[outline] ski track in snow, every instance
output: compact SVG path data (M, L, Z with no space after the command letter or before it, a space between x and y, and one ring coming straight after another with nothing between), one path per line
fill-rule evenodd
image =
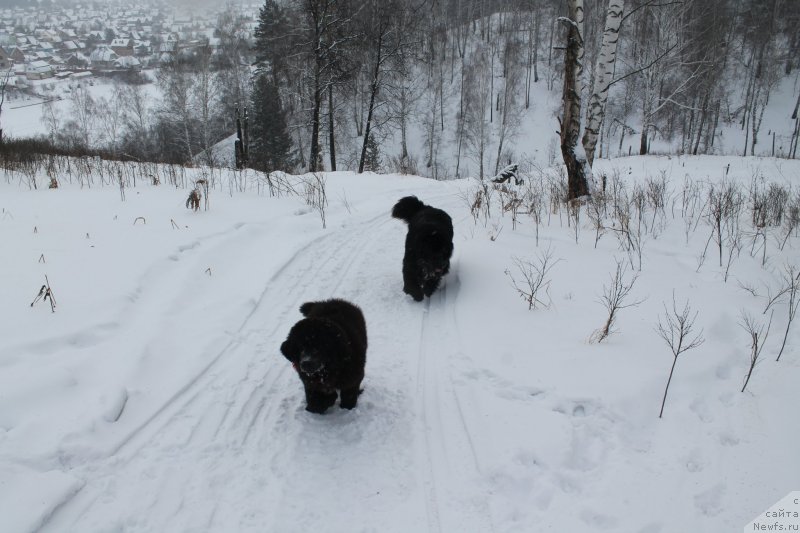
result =
M365 180L353 205L333 206L324 231L313 209L279 205L265 216L248 212L203 220L186 233L148 226L97 237L97 252L112 253L128 238L143 251L144 264L130 264L124 284L38 335L16 335L0 349L1 369L12 389L0 421L0 442L5 448L0 466L0 527L3 531L84 532L314 531L381 533L429 532L614 531L731 530L751 514L743 495L771 498L775 477L783 487L792 481L792 471L772 466L752 450L784 422L771 416L763 392L739 395L743 352L730 341L737 334L733 310L710 315L703 327L716 349L682 361L665 420L655 420L666 364L648 334L649 318L626 313L624 333L601 345L587 345L580 337L595 327L595 308L578 309L603 280L599 269L589 283L554 289L554 309L533 314L506 308L505 279L498 273L511 253L531 245L530 235L504 232L504 242L486 241L503 228L473 222L457 186L401 182L385 190ZM306 301L340 297L360 305L366 317L369 344L363 394L352 412L333 406L324 416L306 412L302 384L278 349ZM455 255L438 292L421 303L402 293L401 265L406 224L389 216L391 203L412 190L427 202L456 215ZM665 239L648 248L656 277L667 273L664 283L650 283L655 291L674 285L711 301L721 295L729 308L753 303L714 287L712 271L683 286L670 270L695 271L694 255L664 246ZM609 256L575 245L569 229L554 227L548 237L565 257L563 278ZM788 391L794 362L778 369L763 364L754 387L780 378L779 389ZM792 449L779 444L769 453L794 468ZM131 259L122 255L100 265L113 272ZM14 386L35 371L35 387ZM774 434L797 435L783 426Z
M63 530L62 518L79 530L84 511L115 500L108 488L116 484L121 472L132 469L134 477L142 457L157 453L172 457L180 451L194 450L194 460L207 461L208 450L203 446L223 434L229 442L224 445L245 447L255 432L264 434L264 428L275 424L280 405L276 401L276 384L288 371L283 357L276 357L278 341L268 347L266 339L277 340L293 321L291 315L296 314L301 302L314 296L303 292L317 279L324 279L326 272L346 276L348 263L362 241L351 237L347 230L320 236L303 247L273 275L252 311L245 319L235 337L192 379L148 419L123 439L109 457L98 465L86 465L83 473L80 467L70 473L89 479L88 484L78 495L68 509L64 507L49 520L54 530ZM146 502L148 493L158 495L163 487L154 490L148 483L143 495ZM150 514L137 505L130 511L132 516ZM139 518L118 525L123 528L135 527ZM163 286L174 286L167 275L167 281L157 283L156 292ZM197 467L188 463L184 474L188 475ZM124 490L137 490L137 483L130 483ZM169 298L177 303L180 299L177 294ZM267 327L266 335L258 326L263 324ZM197 244L180 252L198 249ZM366 224L387 216L382 214ZM178 488L188 485L172 482ZM157 508L153 500L150 510ZM146 279L141 286L148 286ZM129 501L143 501L137 498Z
M453 306L458 293L458 272L451 271L440 290L422 304L413 302L400 292L399 262L405 226L382 213L365 221L328 232L304 245L276 271L231 340L190 380L111 448L107 457L81 464L67 464L68 472L85 483L82 489L54 506L55 510L46 520L41 531L148 531L255 530L294 531L304 524L319 524L332 514L315 506L314 489L341 491L342 496L374 498L376 508L405 501L408 524L396 524L397 531L418 528L434 531L467 530L492 531L485 495L469 494L451 480L479 476L478 461L455 387L440 388L439 382L448 371L448 358L459 343ZM415 343L388 335L371 336L364 390L358 408L350 413L335 406L322 417L305 413L302 386L277 348L292 324L301 318L297 308L304 301L335 296L347 298L370 307L395 310L385 321L399 332L418 331ZM133 314L151 288L173 287L169 300L178 305L185 290L175 282L183 270L160 282L146 274L126 314ZM386 458L376 445L405 438L409 454ZM387 531L393 528L380 522L380 512L361 518L365 531ZM398 260L376 281L375 260L390 255ZM374 480L362 477L372 466L394 473ZM425 443L415 443L411 426L424 424ZM239 242L231 246L223 234L215 250L243 248ZM182 256L210 247L206 241L181 251ZM257 229L246 236L257 247ZM387 348L394 352L389 360L380 352ZM117 518L112 525L101 520L111 515ZM366 310L369 325L378 321ZM394 496L381 502L381 491ZM332 523L333 530L345 529L345 525ZM375 374L389 379L370 379Z
M424 435L424 442L418 452L427 464L428 477L423 480L429 531L494 531L488 506L488 494L462 494L464 487L476 486L475 480L481 478L482 474L474 443L475 437L470 430L456 389L452 379L451 358L461 353L459 329L454 312L460 283L457 270L457 264L454 260L452 269L437 292L424 302L424 311L420 325L417 364L417 417L422 427L418 434Z
M551 332L560 309L506 325L498 319L490 332L475 331L489 314L496 315L484 259L469 251L480 228L469 219L457 190L423 188L424 201L460 215L451 269L434 295L419 304L402 292L401 264L406 225L390 217L388 207L404 192L386 190L324 231L308 223L317 215L306 208L296 212L298 240L273 251L280 219L238 224L169 249L147 268L108 318L63 334L3 349L10 368L32 355L47 363L56 347L80 360L82 350L93 350L91 363L99 365L98 350L129 366L109 375L117 387L102 398L103 412L75 418L85 424L12 460L11 476L28 477L42 503L25 524L44 532L261 531L458 532L577 531L666 531L671 525L703 520L720 525L737 485L722 483L748 439L741 427L757 427L764 413L745 411L748 424L723 419L738 395L697 396L683 407L706 427L673 451L664 452L663 433L637 405L644 394L618 395L584 382L597 364L577 342L558 345L552 355L536 344L504 346L502 339L523 329L532 340ZM300 303L333 297L351 300L364 310L368 329L367 369L357 409L350 411L334 406L323 416L306 413L302 384L277 348L298 319ZM717 379L737 390L735 352L710 367ZM730 318L724 315L707 331L721 337L731 336ZM626 349L622 334L611 348L592 347L608 358ZM649 481L649 472L667 472L661 487ZM237 268L249 261L267 265L253 278L254 268ZM556 302L567 312L574 301L571 293ZM561 365L575 373L574 380L560 379ZM213 264L213 278L200 273ZM628 513L632 504L642 506L638 513ZM538 364L519 364L528 357Z

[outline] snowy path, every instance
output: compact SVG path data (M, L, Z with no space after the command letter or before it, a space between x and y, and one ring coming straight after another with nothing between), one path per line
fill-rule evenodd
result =
M399 269L405 227L382 211L317 237L301 247L273 271L249 312L225 342L216 337L196 351L212 354L194 377L169 395L123 437L109 446L107 457L70 465L69 474L84 486L55 505L56 511L47 518L42 531L86 531L122 529L126 531L259 530L289 531L330 519L334 530L345 528L346 522L356 517L365 530L396 531L410 530L447 531L475 527L486 532L492 530L485 495L469 493L478 475L477 459L455 390L439 384L458 345L458 332L450 306L458 296L457 272L450 275L443 290L423 305L415 303L400 293ZM323 418L304 412L301 386L276 348L299 315L297 308L305 300L332 296L349 298L363 306L370 323L367 379L358 410L350 412L333 409ZM141 293L124 321L131 337L157 340L140 344L141 351L162 353L179 324L197 316L196 310L181 307L194 285L178 282L186 269L177 268L175 274L141 280ZM208 256L228 256L231 263L247 259L229 256L268 246L271 233L263 227L239 227L202 245L195 243L168 260L202 265ZM155 293L176 312L167 323L152 321L135 313L151 308L142 300ZM405 523L385 524L386 515L404 516ZM394 313L382 318L385 308L394 308ZM353 515L340 510L351 506Z

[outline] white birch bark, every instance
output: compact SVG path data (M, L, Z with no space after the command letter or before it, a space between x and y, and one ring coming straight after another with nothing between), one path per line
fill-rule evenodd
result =
M588 165L592 166L600 130L604 117L609 89L614 77L617 45L619 37L619 30L623 18L624 0L609 0L605 25L601 45L596 64L594 84L588 102L586 114L586 122L582 142L586 156Z

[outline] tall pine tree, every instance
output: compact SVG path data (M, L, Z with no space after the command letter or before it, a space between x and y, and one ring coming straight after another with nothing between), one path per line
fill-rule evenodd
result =
M282 105L278 88L272 76L266 73L262 73L258 75L252 95L250 118L250 146L249 159L251 167L268 172L276 170L289 171L294 165L294 157L291 137L288 130L286 113Z

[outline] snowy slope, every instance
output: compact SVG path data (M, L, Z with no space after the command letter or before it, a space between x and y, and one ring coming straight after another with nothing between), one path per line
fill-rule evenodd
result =
M798 403L800 371L800 332L792 330L781 362L774 362L786 324L785 304L777 305L764 357L744 394L740 392L749 357L748 337L738 324L740 308L759 316L766 300L742 290L737 282L775 286L784 263L800 264L796 236L781 253L771 240L767 265L743 250L726 283L713 257L697 268L709 230L703 221L687 240L680 211L667 217L663 232L644 241L643 267L633 293L642 304L622 311L614 335L599 345L588 340L605 319L598 299L621 252L613 235L604 235L595 248L593 231L584 217L577 241L563 211L545 218L537 248L531 219L523 216L515 230L508 214L473 221L464 198L477 187L474 181L437 182L410 176L327 174L327 228L300 197L235 193L223 183L211 192L210 210L194 213L183 208L187 190L146 184L127 189L124 203L116 187L26 189L10 174L0 184L0 232L3 249L0 318L0 531L360 531L523 532L530 531L735 532L800 482ZM369 345L364 390L355 411L333 409L321 416L305 412L301 383L278 350L305 301L335 296L357 302L367 318ZM400 270L406 226L388 215L394 201L409 193L450 212L455 224L455 256L442 290L421 304L403 294ZM730 162L729 178L748 184L754 174L785 185L797 180L800 163L768 159L646 157L599 162L597 169L632 181L667 173L676 196L686 176L698 181L718 181ZM657 416L672 358L653 328L673 292L680 303L689 297L707 342L678 361L663 420ZM515 256L532 259L548 247L559 262L551 273L550 308L529 311L509 282ZM53 314L47 302L29 306L47 275L59 306Z

